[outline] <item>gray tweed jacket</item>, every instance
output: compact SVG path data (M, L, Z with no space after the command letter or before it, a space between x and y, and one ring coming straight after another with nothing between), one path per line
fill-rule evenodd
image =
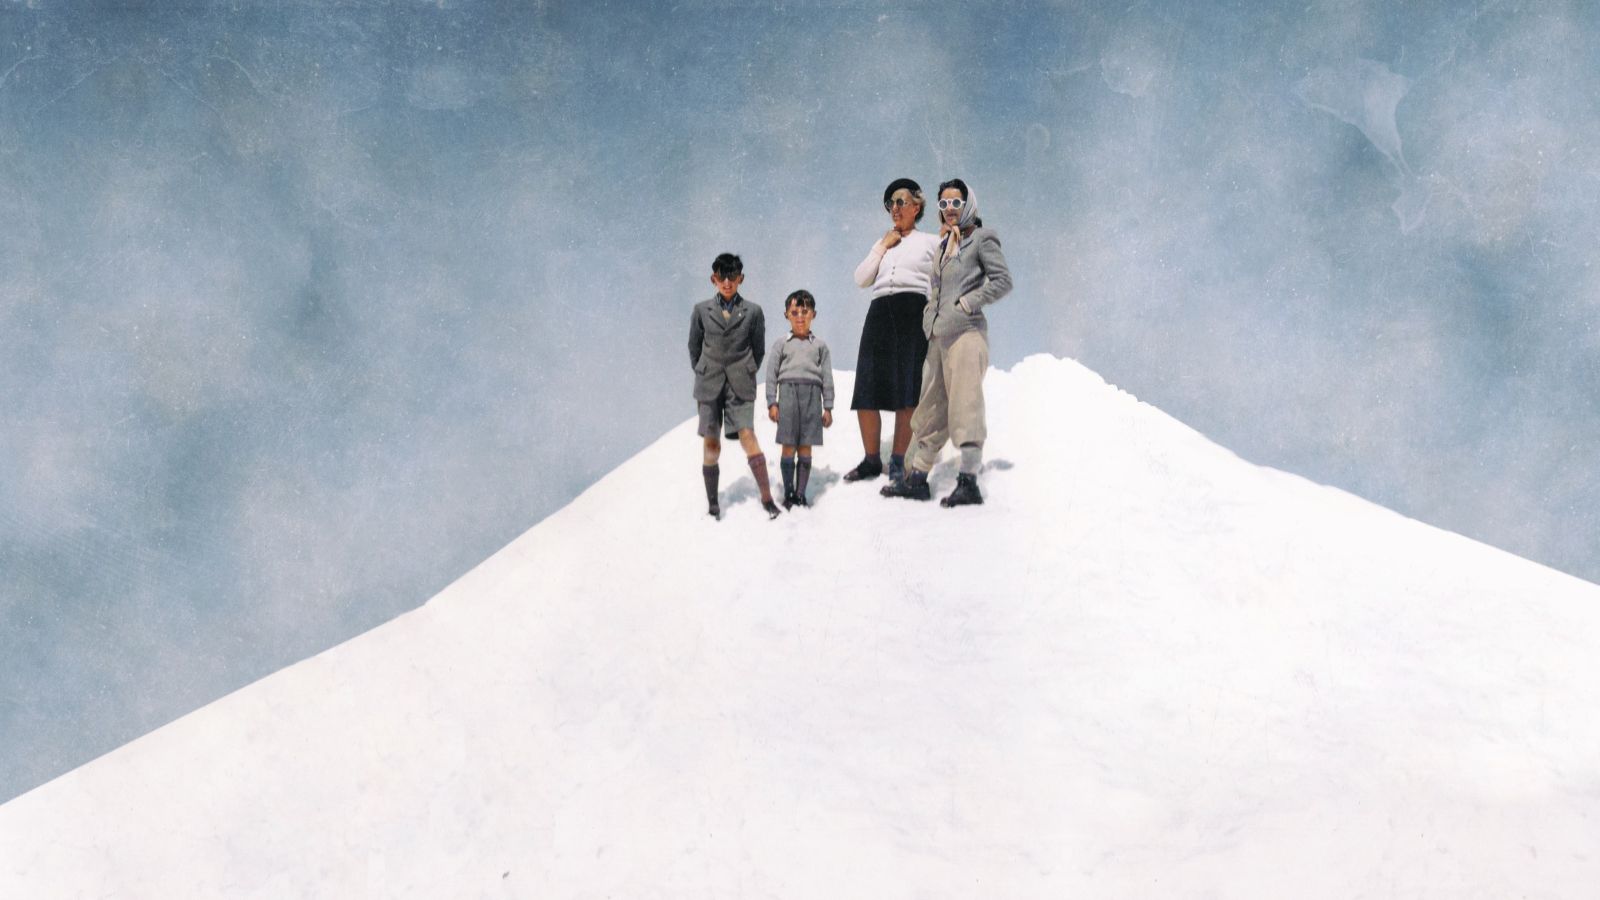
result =
M923 332L929 338L950 339L967 331L976 330L988 334L983 308L997 301L1012 289L1012 281L998 238L992 230L980 226L961 239L957 253L947 258L937 257L930 287L930 296L923 313ZM964 299L966 311L956 301Z
M724 385L730 387L733 397L741 401L754 402L756 395L757 373L765 354L764 314L761 308L736 293L731 316L724 320L718 295L695 305L691 319L688 345L691 364L695 373L694 398L701 403L715 402L721 395Z

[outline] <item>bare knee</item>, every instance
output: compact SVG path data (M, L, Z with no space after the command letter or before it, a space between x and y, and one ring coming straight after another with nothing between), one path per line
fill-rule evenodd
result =
M753 457L760 454L761 450L752 429L743 429L738 432L738 437L741 445L748 457Z

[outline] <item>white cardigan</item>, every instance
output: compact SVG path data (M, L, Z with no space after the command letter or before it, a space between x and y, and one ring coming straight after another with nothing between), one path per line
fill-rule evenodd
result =
M932 268L940 246L937 236L916 229L902 236L901 242L886 250L882 237L875 243L868 255L856 269L854 276L859 287L870 287L873 298L904 292L929 293Z

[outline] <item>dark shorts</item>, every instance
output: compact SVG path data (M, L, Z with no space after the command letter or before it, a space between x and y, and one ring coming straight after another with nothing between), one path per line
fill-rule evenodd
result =
M783 446L815 446L823 444L824 435L822 385L797 382L783 382L780 386L779 418L777 423L776 442Z
M858 410L896 410L914 407L920 394L922 369L927 353L927 340L922 331L922 315L927 299L923 294L906 292L873 298L864 324L858 356L851 408Z
M754 428L753 401L741 401L733 395L731 387L725 384L717 401L699 403L699 421L698 434L703 437L716 437L719 425L723 426L723 436L729 439L736 439L739 431Z

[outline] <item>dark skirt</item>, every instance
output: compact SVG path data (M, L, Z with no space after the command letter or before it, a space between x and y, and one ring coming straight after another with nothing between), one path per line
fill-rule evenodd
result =
M922 330L922 319L926 296L920 293L906 292L874 298L867 314L859 347L851 408L857 410L896 410L915 407L920 394L922 370L929 346Z

